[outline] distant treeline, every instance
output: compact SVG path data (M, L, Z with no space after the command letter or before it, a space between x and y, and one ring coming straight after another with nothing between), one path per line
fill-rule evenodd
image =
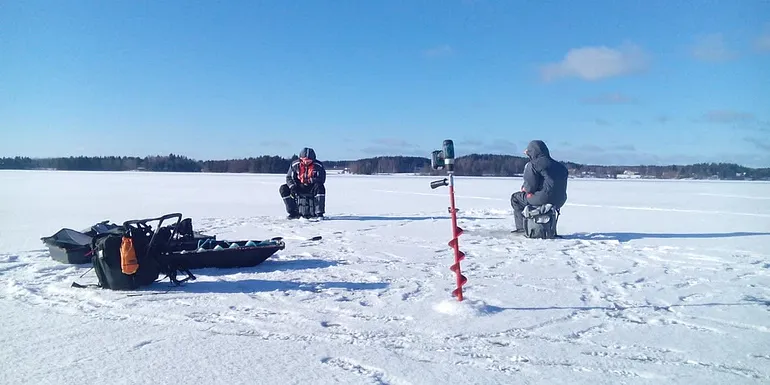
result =
M127 157L84 157L32 158L26 157L0 158L0 169L15 169L20 170L43 169L91 171L130 171L134 170L176 172L251 173L285 173L293 160L298 158L296 154L290 158L275 156L262 156L253 158L201 161L178 155L171 154L167 156ZM668 179L692 178L697 179L729 179L770 180L770 168L751 168L729 163L704 163L688 165L648 166L618 166L586 165L570 162L563 162L574 177L593 177L606 178L629 177ZM328 170L343 170L355 174L415 173L435 176L444 172L431 170L429 158L401 156L384 156L348 161L323 161ZM456 174L464 176L514 176L522 174L527 158L517 156L473 154L455 159Z
M651 165L621 166L587 165L571 162L561 162L569 169L570 175L577 177L678 179L688 178L699 179L770 180L770 168L750 168L730 163L703 163L688 165L655 166ZM517 176L522 174L528 159L524 157L505 155L481 154L473 154L456 158L455 163L456 175L469 176ZM386 173L417 173L429 175L437 175L444 172L431 170L429 159L418 157L399 157L375 157L348 162L348 168L352 173L363 174Z

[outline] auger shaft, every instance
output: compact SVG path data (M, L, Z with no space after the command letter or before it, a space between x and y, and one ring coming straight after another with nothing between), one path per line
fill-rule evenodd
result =
M453 172L449 172L449 184L450 206L451 221L453 232L453 237L448 245L454 249L455 259L454 264L449 268L456 273L456 288L452 293L459 301L463 300L462 286L467 282L467 278L463 276L461 271L460 262L465 258L465 254L459 249L459 236L464 232L457 224L457 211L455 203L454 186L454 177Z

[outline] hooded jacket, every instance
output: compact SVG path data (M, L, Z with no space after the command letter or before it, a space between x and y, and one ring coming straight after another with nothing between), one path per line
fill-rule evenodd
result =
M305 147L300 151L299 158L291 164L286 175L286 183L289 188L292 189L299 185L325 184L326 175L325 169L323 163L317 160L315 152L312 148Z
M527 154L530 160L525 166L523 175L524 181L522 190L527 193L527 201L532 205L542 205L548 203L560 208L566 203L567 197L567 192L568 170L563 164L551 158L549 149L543 141L539 140L532 140L527 147Z

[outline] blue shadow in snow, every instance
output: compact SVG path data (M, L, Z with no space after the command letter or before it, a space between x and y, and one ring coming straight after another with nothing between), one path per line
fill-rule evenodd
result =
M338 289L346 291L375 290L386 289L389 283L349 282L307 282L272 280L246 279L244 280L222 281L188 281L179 286L169 286L168 282L158 283L139 290L130 296L139 296L153 294L178 293L242 293L299 291L306 292L319 293L331 289ZM164 293L154 292L164 288L169 289ZM146 290L152 292L141 293Z
M613 232L609 233L576 233L569 235L561 235L562 239L602 240L616 240L620 242L628 242L633 240L648 239L711 239L754 236L768 236L770 233L764 232L739 232L717 233L645 233L623 232Z
M673 307L720 307L743 306L770 306L770 300L755 298L751 298L745 297L746 302L720 303L716 302L695 304L676 304L663 306L653 305L617 306L555 306L533 307L502 307L491 305L485 305L481 310L487 314L494 314L506 311L537 311L560 310L565 310L586 311L595 310L614 311L630 309L650 309L658 311L661 310L668 310Z
M197 269L192 272L196 275L215 276L223 276L241 273L265 273L279 271L293 271L313 269L322 269L335 266L341 264L345 264L344 262L324 260L325 259L297 259L279 260L270 258L258 265L253 267L227 268L211 268Z
M448 215L441 215L439 216L331 216L326 218L326 220L339 220L362 221L408 221L431 220L448 220L452 217ZM458 215L458 220L474 220L497 219L505 219L505 217L473 217Z

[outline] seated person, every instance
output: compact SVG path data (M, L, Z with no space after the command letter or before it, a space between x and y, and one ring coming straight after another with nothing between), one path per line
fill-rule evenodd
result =
M302 149L299 155L299 159L292 163L286 175L286 183L281 185L279 189L280 194L284 202L289 219L296 219L300 217L297 205L296 198L299 194L305 194L312 195L315 201L315 217L323 217L325 210L325 185L326 173L322 162L317 160L314 150L306 147Z
M567 201L567 192L568 170L563 164L551 158L549 150L545 143L540 140L534 140L529 143L524 153L531 159L525 166L523 175L524 181L521 191L511 194L511 205L514 210L515 228L517 233L524 231L523 220L523 211L527 205L534 206L541 206L549 203L558 211Z

